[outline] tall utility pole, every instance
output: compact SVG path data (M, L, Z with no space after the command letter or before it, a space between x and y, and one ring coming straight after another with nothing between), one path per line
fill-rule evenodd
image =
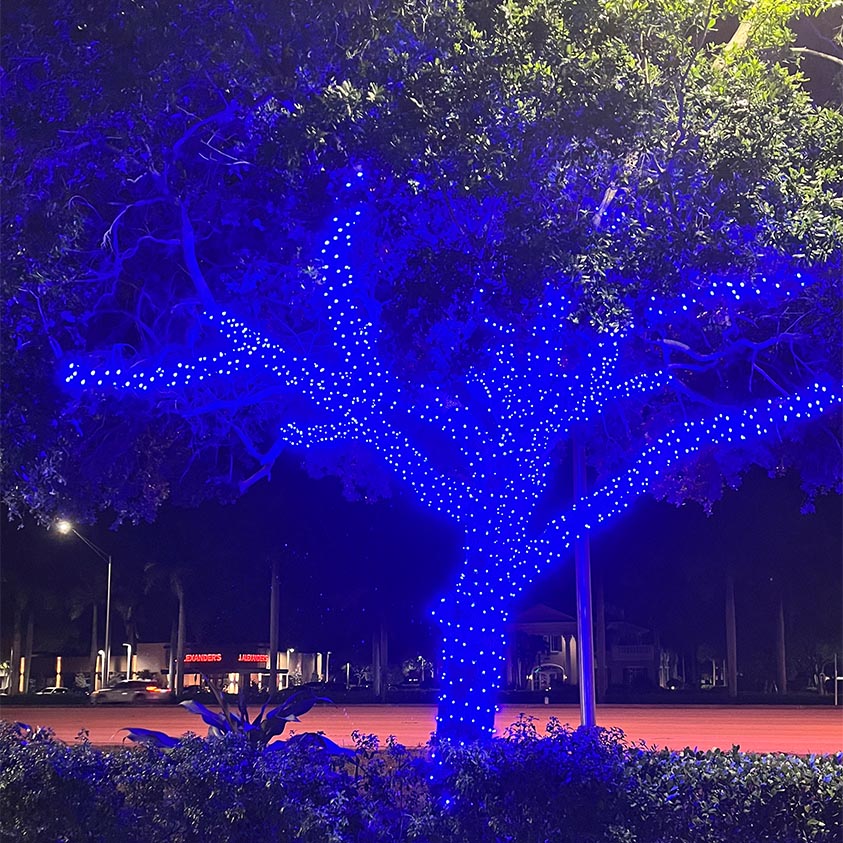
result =
M576 581L578 648L578 662L581 726L592 727L596 725L596 712L594 663L594 627L592 609L592 598L590 560L590 542L589 533L586 529L574 542ZM585 449L581 442L573 441L574 498L579 501L587 495L587 487Z
M273 557L271 569L270 614L269 630L270 646L269 684L271 694L278 690L278 647L279 627L278 622L279 600L279 567L277 557Z
M111 602L112 580L112 558L110 554L107 554L107 589L105 623L105 631L102 688L108 687L108 682L110 674L111 656ZM94 547L93 544L84 539L89 546ZM80 535L74 530L73 532L78 536Z
M777 625L777 644L776 648L777 658L777 674L778 694L783 695L787 695L787 674L785 621L784 602L784 598L781 592L779 592L778 602Z
M178 608L175 682L173 691L177 698L184 693L184 664L186 641L186 614L184 586L180 576L177 574L172 577L171 582L178 601Z
M383 702L386 698L387 682L386 670L388 661L388 635L385 617L381 616L377 629L373 632L373 688L376 698Z
M727 574L726 587L726 633L727 655L727 673L728 695L731 699L737 697L738 693L737 650L736 621L736 613L734 584L734 574L730 570Z
M79 539L95 553L99 558L107 563L107 577L104 651L102 663L102 687L106 687L108 683L111 655L111 631L110 627L111 615L112 575L112 556L86 537L77 531L71 522L63 519L56 523L56 528L58 532L64 535L71 533ZM94 681L92 675L91 685L93 691Z

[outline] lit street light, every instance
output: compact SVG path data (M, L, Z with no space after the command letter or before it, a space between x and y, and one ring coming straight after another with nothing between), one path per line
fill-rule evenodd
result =
M68 520L59 520L56 525L58 532L64 535L71 533L81 540L103 560L107 562L107 583L105 629L105 637L102 666L102 687L107 687L110 662L110 620L112 573L112 557L99 547L77 531ZM94 685L92 676L92 687Z

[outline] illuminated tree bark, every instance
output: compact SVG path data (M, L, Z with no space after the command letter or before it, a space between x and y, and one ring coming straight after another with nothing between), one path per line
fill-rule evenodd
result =
M440 697L437 719L437 736L459 741L466 741L492 735L494 731L497 691L501 685L505 658L505 639L503 631L507 617L506 608L508 602L491 581L496 576L505 576L504 557L496 559L496 550L505 551L505 547L496 548L497 542L491 537L485 547L465 550L464 571L454 591L446 596L435 613L442 632L441 672L439 677ZM469 572L488 572L488 585L472 588L468 580Z

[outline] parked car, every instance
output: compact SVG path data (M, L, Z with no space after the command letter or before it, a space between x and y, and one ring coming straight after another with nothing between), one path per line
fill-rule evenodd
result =
M79 698L80 697L85 697L89 694L85 689L81 688L58 686L49 686L34 692L39 696L58 696Z
M151 683L147 680L124 680L118 682L114 685L94 692L91 697L91 702L95 704L114 703L158 703L170 701L170 692Z

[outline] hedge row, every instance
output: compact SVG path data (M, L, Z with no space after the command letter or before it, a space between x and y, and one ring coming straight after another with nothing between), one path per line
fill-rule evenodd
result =
M668 751L628 745L617 730L572 730L552 720L545 736L539 736L529 719L520 721L505 738L483 745L459 746L442 744L418 753L391 742L379 749L375 737L358 735L354 760L278 743L262 754L235 738L207 740L189 736L168 752L146 747L101 751L82 739L71 747L56 740L48 730L24 735L12 724L0 724L0 840L123 843L216 843L294 841L313 843L395 843L402 841L493 843L609 843L727 843L839 841L843 830L843 755L806 757L714 751Z

